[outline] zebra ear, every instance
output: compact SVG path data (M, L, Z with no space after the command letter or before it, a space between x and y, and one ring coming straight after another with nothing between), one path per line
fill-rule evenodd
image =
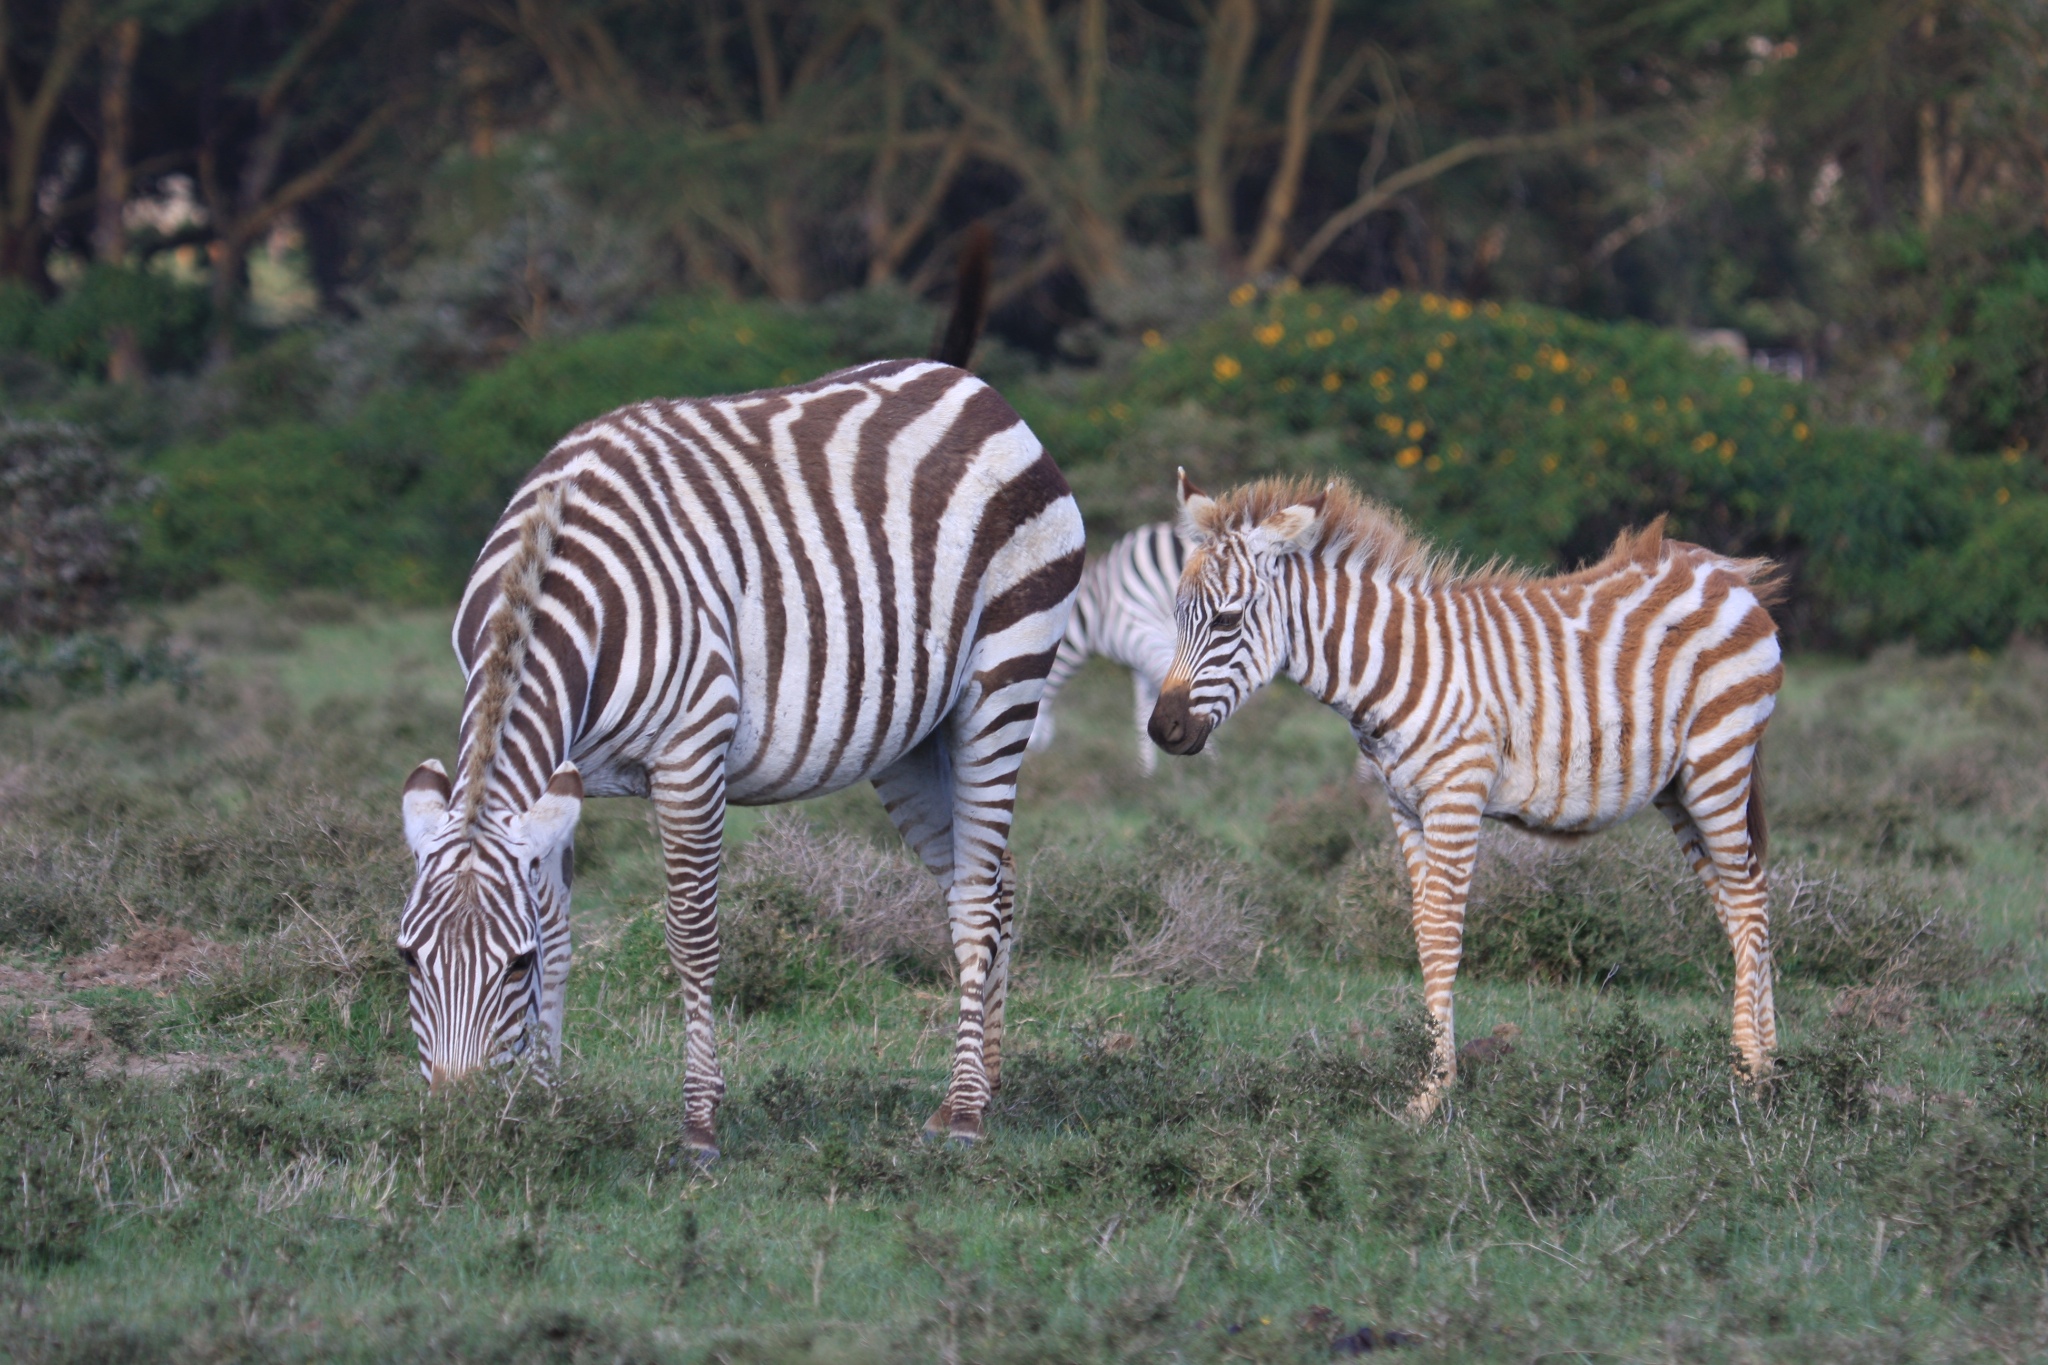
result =
M556 769L546 790L521 819L518 833L523 857L530 860L546 860L556 855L570 842L579 818L585 789L579 771L573 764L565 763Z
M1178 534L1185 543L1193 547L1204 545L1214 538L1213 519L1217 504L1188 478L1184 468L1178 468L1177 475Z
M1277 555L1287 555L1303 552L1313 545L1321 530L1322 499L1320 495L1309 502L1286 507L1268 517L1250 532L1248 539L1255 549Z
M444 767L438 760L430 758L419 765L406 780L402 795L403 827L408 844L418 858L426 840L444 820L451 792L451 783Z

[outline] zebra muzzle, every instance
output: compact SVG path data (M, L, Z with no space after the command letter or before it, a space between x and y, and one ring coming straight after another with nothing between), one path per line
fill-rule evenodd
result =
M1192 712L1187 691L1161 692L1148 725L1148 734L1157 746L1171 754L1187 756L1199 753L1206 743L1211 727L1209 722Z

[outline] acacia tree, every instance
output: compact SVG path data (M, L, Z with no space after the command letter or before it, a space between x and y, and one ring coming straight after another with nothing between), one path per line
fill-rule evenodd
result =
M6 117L4 202L0 202L0 276L48 287L43 258L46 218L38 202L48 149L64 96L96 43L109 15L92 0L62 0L53 8L17 0L0 0L0 105Z

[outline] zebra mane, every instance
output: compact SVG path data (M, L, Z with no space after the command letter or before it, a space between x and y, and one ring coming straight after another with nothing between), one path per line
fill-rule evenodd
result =
M1197 529L1215 536L1252 528L1286 508L1306 505L1319 508L1319 545L1340 551L1356 550L1371 568L1427 586L1461 577L1455 562L1413 532L1399 513L1364 495L1341 477L1320 481L1314 478L1274 476L1218 494L1197 518Z
M1491 559L1473 569L1415 534L1398 512L1363 494L1341 477L1320 482L1310 477L1269 477L1220 494L1196 516L1196 529L1213 536L1252 528L1286 508L1306 505L1319 508L1318 545L1331 550L1360 552L1369 570L1384 570L1393 578L1425 589L1460 584L1569 584L1599 579L1628 564L1652 568L1670 555L1704 556L1718 562L1750 587L1764 605L1772 605L1783 592L1778 567L1766 559L1737 559L1665 535L1666 516L1660 515L1639 529L1621 531L1605 556L1572 572L1539 574Z
M502 748L503 734L518 687L532 633L542 579L563 521L567 485L556 482L540 489L520 528L518 545L499 576L499 601L484 628L488 647L478 669L483 678L473 715L471 746L463 769L464 803L462 814L463 837L474 838L481 824L490 773Z

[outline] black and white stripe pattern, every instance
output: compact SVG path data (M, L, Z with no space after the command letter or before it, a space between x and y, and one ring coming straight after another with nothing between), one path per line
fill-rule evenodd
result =
M958 1137L975 1136L998 1066L1013 880L1006 852L1018 771L1082 570L1082 520L1062 476L1027 427L993 390L963 370L926 360L859 366L801 386L725 398L633 404L574 431L527 477L479 558L453 632L469 682L456 778L426 764L409 781L404 805L421 873L400 923L423 1069L440 1079L513 1055L530 1040L550 1056L558 1045L569 950L570 842L581 795L648 795L655 803L667 862L667 945L682 978L687 1040L686 1140L700 1152L714 1152L713 1115L724 1088L713 1044L711 988L719 957L716 898L726 805L788 802L872 780L896 825L946 889L960 984L959 1025L947 1103L936 1117Z
M1053 701L1057 693L1089 657L1099 655L1132 671L1139 767L1149 776L1156 768L1157 750L1145 731L1163 680L1172 664L1175 648L1174 599L1188 552L1171 522L1142 526L1117 540L1106 553L1086 563L1070 620L1047 682L1031 746L1034 751L1046 749L1056 736Z

